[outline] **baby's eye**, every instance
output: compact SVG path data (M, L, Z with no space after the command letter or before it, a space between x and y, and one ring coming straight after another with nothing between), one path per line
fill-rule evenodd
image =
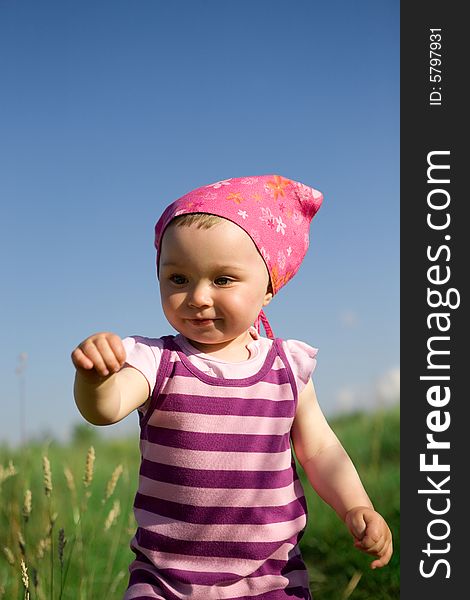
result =
M225 286L230 285L231 282L232 284L232 280L227 277L220 277L215 280L216 285Z
M174 274L169 277L170 281L171 281L176 284L179 285L186 283L187 280L186 279L184 276L176 274Z

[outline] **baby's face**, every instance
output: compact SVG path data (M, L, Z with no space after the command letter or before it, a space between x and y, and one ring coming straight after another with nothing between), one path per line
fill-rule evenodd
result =
M195 225L179 227L170 224L163 235L160 258L160 289L163 311L173 328L190 340L192 344L203 352L214 351L230 345L246 344L246 331L254 322L262 307L268 304L272 297L267 291L269 277L266 265L248 234L232 222L225 220L209 229L198 229Z

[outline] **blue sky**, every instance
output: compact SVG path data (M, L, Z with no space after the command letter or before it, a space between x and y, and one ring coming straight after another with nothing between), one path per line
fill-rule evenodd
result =
M156 337L173 332L161 310L154 266L153 227L165 206L191 189L229 177L275 173L309 184L325 193L323 206L311 225L311 247L296 277L274 299L265 311L277 337L300 339L319 349L315 386L326 415L395 398L399 379L399 1L339 1L221 0L163 1L153 0L31 1L0 3L0 160L2 316L0 442L17 443L20 433L19 406L23 379L28 437L49 431L63 440L80 418L72 397L74 371L69 354L81 340L95 331L112 330L123 337L134 334ZM135 429L137 418L133 415L111 430L116 434ZM16 371L21 352L28 354L21 377Z

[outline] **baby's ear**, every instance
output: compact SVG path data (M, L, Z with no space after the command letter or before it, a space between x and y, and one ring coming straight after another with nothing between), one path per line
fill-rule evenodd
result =
M263 302L263 306L265 306L269 304L273 297L273 296L272 292L266 292L265 297Z

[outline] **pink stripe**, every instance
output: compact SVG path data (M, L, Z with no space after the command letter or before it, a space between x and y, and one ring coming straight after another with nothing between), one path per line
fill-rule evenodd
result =
M261 381L249 387L253 397L267 398L275 401L275 399L292 399L292 389L290 383L280 384ZM178 394L193 395L207 395L207 383L205 383L195 377L174 376L171 381L171 387L178 390ZM229 397L240 398L240 388L233 386L225 386L221 385L216 388L217 396ZM168 381L167 377L160 393L165 394Z
M264 453L229 452L221 453L214 451L191 450L168 447L142 440L141 443L142 453L150 460L168 465L186 468L190 465L192 469L230 471L256 471L261 470L282 471L290 468L292 459L291 448L282 452L270 454Z
M191 505L208 507L217 505L221 498L224 497L224 506L230 507L263 506L282 506L303 496L304 492L301 481L297 480L285 487L265 490L261 489L237 489L235 494L233 489L194 488L163 482L159 482L157 486L153 480L141 475L139 481L141 493L147 496L169 501L176 502L184 498L186 503Z
M248 525L240 524L232 525L228 524L207 526L179 521L152 513L142 509L135 509L135 515L139 525L152 532L179 540L204 541L247 542L273 542L291 538L306 526L306 516L304 515L290 521L263 525Z
M165 600L165 596L158 594L155 590L157 586L152 586L146 583L140 583L138 584L133 584L126 592L123 600L131 600L135 599L142 600L142 598L150 598L158 600Z
M151 551L141 548L133 542L132 546L147 556L148 559L155 562L159 565L159 570L166 569L172 569L177 565L179 570L199 573L210 572L222 573L223 572L229 572L234 573L242 577L249 575L256 571L264 562L259 560L239 559L209 558L202 556L195 557L155 551ZM131 571L135 568L145 568L155 572L151 565L138 561L134 561L130 567Z
M293 420L292 418L277 418L252 416L214 415L178 412L180 413L175 413L167 411L155 410L149 422L151 425L174 430L181 430L195 432L211 432L211 434L223 433L240 434L242 431L244 435L254 434L255 435L284 435L290 431Z
M151 586L147 584L135 584L127 590L123 599L124 600L134 600L132 599L141 600L165 600L165 597L157 594L153 592Z

